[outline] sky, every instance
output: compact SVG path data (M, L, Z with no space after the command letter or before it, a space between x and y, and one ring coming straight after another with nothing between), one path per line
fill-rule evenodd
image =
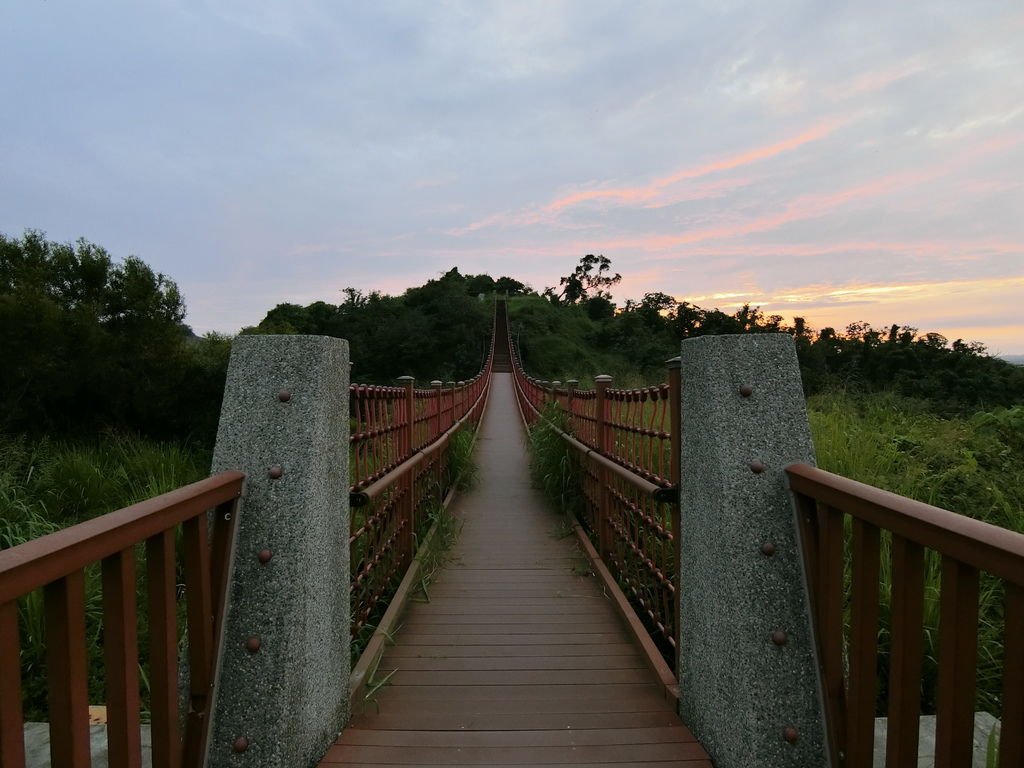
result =
M570 272L583 254L604 254L624 279L614 292L617 302L658 290L706 308L731 311L746 302L786 317L803 316L814 327L897 323L985 344L992 353L1024 354L1024 5L1019 1L699 2L695 1L317 2L310 0L99 0L21 0L0 6L0 231L12 237L34 228L61 242L84 237L120 257L135 254L179 283L194 330L234 333L280 302L342 301L345 286L396 294L450 270L512 276L542 290Z

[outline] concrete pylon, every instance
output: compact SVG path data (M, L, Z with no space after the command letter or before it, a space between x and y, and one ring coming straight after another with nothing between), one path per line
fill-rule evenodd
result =
M347 720L350 661L348 452L349 378L348 342L325 336L239 336L233 344L212 470L238 469L248 474L238 518L207 753L210 768L242 767L279 768L312 765L324 754Z
M784 467L794 462L815 463L793 340L785 333L698 337L681 342L680 595L680 641L678 671L681 691L680 714L720 768L812 768L829 765L818 665L795 511L787 489Z

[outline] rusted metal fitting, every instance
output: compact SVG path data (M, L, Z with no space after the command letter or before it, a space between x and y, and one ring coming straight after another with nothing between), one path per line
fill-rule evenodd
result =
M761 551L763 555L770 557L774 555L776 550L775 545L771 542L764 542L761 547Z
M239 737L234 740L232 747L235 753L240 753L244 752L248 749L249 743L248 739L244 737Z
M286 389L281 389L278 394L278 400L281 402L289 402L291 398L291 392Z
M270 549L262 549L258 554L258 559L261 564L267 564L272 558L273 554Z
M783 737L786 742L793 744L797 742L799 736L796 727L789 726L784 729L783 733Z
M746 384L740 387L739 392L742 397L746 398L750 397L753 393L753 386Z
M272 479L280 479L283 475L283 470L280 465L276 465L269 468L268 472L268 476Z
M761 461L756 459L749 463L749 467L752 472L756 474L760 474L764 472L766 468L765 464Z
M250 653L255 653L259 651L261 647L261 639L257 636L252 636L247 639L245 646L246 650Z
M771 637L772 642L776 645L779 646L785 645L788 641L788 636L784 631L780 630L776 630L772 632Z

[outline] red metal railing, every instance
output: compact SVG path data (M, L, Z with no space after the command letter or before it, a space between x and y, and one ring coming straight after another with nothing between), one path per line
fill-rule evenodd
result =
M351 586L351 634L356 639L387 606L387 602L412 560L432 521L431 513L439 507L455 479L449 469L449 447L451 439L464 428L474 429L481 418L489 384L493 355L493 340L482 370L470 381L443 383L435 380L429 389L416 389L412 378L403 378L401 387L379 387L354 384L350 389L351 446L350 453L352 524L349 542L352 573Z
M51 764L65 768L85 768L90 765L86 633L85 568L100 562L102 578L103 644L110 768L126 768L140 765L140 712L136 588L137 545L143 544L148 607L150 709L154 768L200 765L209 720L208 699L214 672L236 507L245 476L240 472L226 472L194 484L0 552L0 764L5 768L22 768L25 764L20 663L19 600L41 588L44 602ZM178 590L176 538L180 527L189 658L189 710L181 739L178 711ZM207 511L214 509L211 527Z
M872 764L875 716L882 710L888 715L887 766L916 765L922 705L926 599L938 599L938 666L935 701L937 766L970 765L972 759L979 623L979 590L983 587L1001 596L1002 658L981 660L997 667L1002 679L999 766L1024 766L1024 536L803 465L793 465L786 471L798 512L821 665L831 751L838 765L857 767ZM678 504L662 505L657 499L678 484L680 373L671 363L667 385L630 391L612 390L606 377L598 377L594 390L584 391L527 377L513 346L516 392L524 418L532 426L548 408L557 407L565 439L582 459L579 469L585 498L584 521L601 556L623 586L653 637L675 647L676 599ZM882 594L880 571L889 568L890 595ZM928 585L925 574L929 564L940 573L937 584ZM889 632L878 632L884 609L890 618ZM887 693L886 705L879 707L880 685ZM880 642L887 643L884 662Z
M611 377L597 377L595 390L578 390L571 381L568 386L535 380L526 374L510 338L517 398L527 424L535 424L552 404L562 413L564 430L559 431L581 460L582 489L585 501L582 521L597 551L630 600L646 628L672 666L678 642L678 603L675 584L678 567L678 550L674 535L680 521L677 497L679 454L678 431L671 426L679 423L679 369L675 360L669 363L667 384L633 390L610 389Z
M999 744L999 766L1024 766L1024 535L877 489L806 465L793 465L786 470L796 503L816 627L832 753L839 756L838 765L855 766L871 765L879 682L888 684L886 764L892 766L917 765L925 632L926 566L930 558L937 558L941 573L939 586L938 673L936 689L936 766L966 766L972 763L979 624L979 584L986 573L1003 593L1001 732ZM888 678L879 679L880 567L890 567Z

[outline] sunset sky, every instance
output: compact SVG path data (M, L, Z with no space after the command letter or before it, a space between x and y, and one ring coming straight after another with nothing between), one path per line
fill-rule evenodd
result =
M803 315L813 327L898 323L986 344L993 353L1024 353L1024 3L974 0L819 2L552 2L314 2L310 0L107 0L97 3L21 0L0 7L0 232L17 237L29 227L62 241L85 237L120 257L135 253L180 284L194 330L234 333L280 302L341 301L345 286L395 293L451 269L517 277L541 291L588 253L607 255L624 278L614 294L619 302L654 290L730 311L747 301L786 318Z

